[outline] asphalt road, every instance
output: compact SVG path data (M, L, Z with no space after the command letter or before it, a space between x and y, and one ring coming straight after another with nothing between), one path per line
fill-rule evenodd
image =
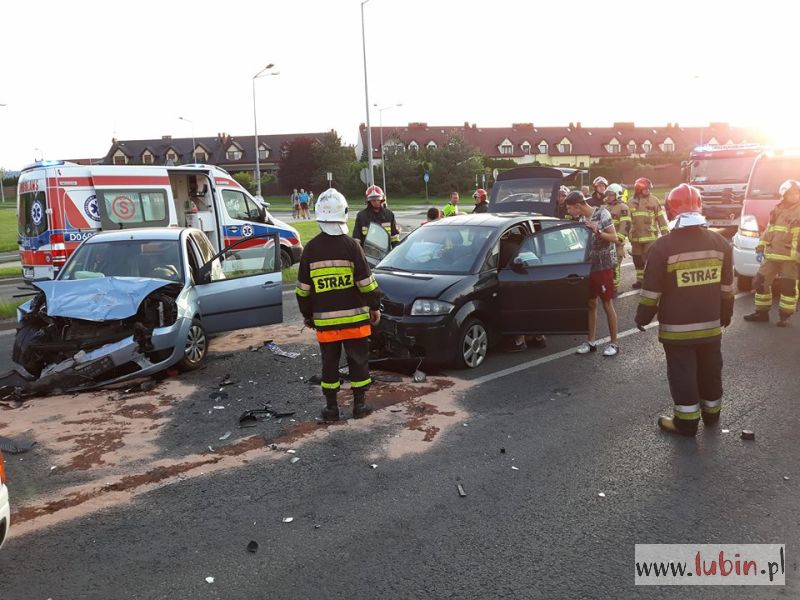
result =
M582 598L797 598L800 594L796 541L800 538L797 384L800 320L786 330L741 321L753 304L749 295L737 299L735 320L724 336L725 394L720 431L701 431L696 440L670 438L656 430L655 418L671 409L662 350L653 331L642 333L633 327L636 293L619 298L621 353L615 359L573 355L578 337L550 337L547 348L513 355L496 353L477 370L440 373L425 384L381 383L370 392L381 409L365 420L328 427L312 421L321 404L318 391L305 381L319 370L313 338L301 338L293 298L286 299L285 328L268 330L284 349L301 352L295 360L247 349L267 335L239 333L216 340L216 350L204 371L165 380L155 391L127 394L112 391L60 399L35 399L19 410L0 410L0 435L29 421L39 445L30 453L9 457L7 466L16 520L12 537L0 553L0 598ZM787 570L785 587L634 587L633 553L635 543L787 543ZM235 428L236 410L265 401L296 415L264 422L253 429ZM129 441L127 430L117 436L79 435L85 426L114 432L142 422L155 432ZM224 374L236 380L225 400L208 398ZM756 431L754 443L739 439L744 428ZM630 288L632 269L626 268L623 290ZM251 540L260 544L256 554L245 550ZM3 357L11 336L0 336Z

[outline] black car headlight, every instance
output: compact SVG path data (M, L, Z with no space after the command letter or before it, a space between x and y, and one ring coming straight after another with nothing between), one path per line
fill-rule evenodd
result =
M449 313L453 310L454 306L453 304L446 302L437 300L423 299L418 299L412 304L410 315L415 316L427 316L444 315Z

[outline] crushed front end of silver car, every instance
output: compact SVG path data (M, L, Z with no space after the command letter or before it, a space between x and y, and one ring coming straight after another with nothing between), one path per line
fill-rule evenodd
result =
M34 282L40 291L29 303L21 307L12 358L18 367L16 371L29 382L21 393L40 394L58 390L68 391L87 389L150 374L169 367L179 361L183 352L181 330L186 326L185 319L179 319L179 303L183 285L164 280L120 277L106 277L89 280Z

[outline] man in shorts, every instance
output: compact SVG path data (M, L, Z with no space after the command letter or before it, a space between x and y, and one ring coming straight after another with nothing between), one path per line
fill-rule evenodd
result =
M310 219L309 206L309 196L307 192L302 187L298 195L298 199L300 210L300 219Z
M566 198L567 210L572 217L584 223L587 228L591 230L591 248L590 255L592 263L589 284L589 299L588 340L577 349L577 354L586 354L596 351L597 345L595 341L597 313L597 297L601 299L607 319L610 336L610 342L603 351L603 356L612 357L617 355L619 351L617 340L617 317L613 302L615 290L614 283L614 269L616 262L616 252L615 245L617 238L611 215L608 210L601 206L597 207L590 206L581 192L573 191Z

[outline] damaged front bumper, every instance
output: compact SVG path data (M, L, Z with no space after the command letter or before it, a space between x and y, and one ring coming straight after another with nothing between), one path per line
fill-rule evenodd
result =
M153 329L149 341L150 348L143 352L140 341L131 336L90 351L81 350L68 359L45 367L36 381L31 383L31 392L43 392L58 388L65 391L86 390L147 376L164 370L178 363L183 357L185 349L181 340L185 340L192 320L183 317L170 326Z
M435 360L439 358L445 362L457 334L454 330L453 319L448 316L434 317L407 316L401 317L388 316L384 314L377 326L373 327L370 346L372 358L414 358Z

